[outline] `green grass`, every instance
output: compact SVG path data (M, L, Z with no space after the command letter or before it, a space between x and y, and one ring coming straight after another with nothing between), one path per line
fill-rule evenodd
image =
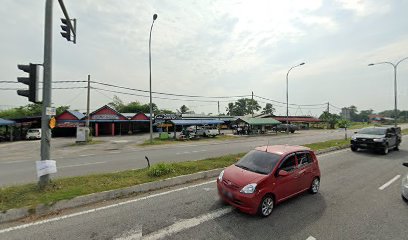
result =
M202 171L225 167L231 165L244 155L244 154L236 154L196 161L192 161L176 163L162 163L155 165L148 169L131 170L113 173L101 174L97 174L85 176L55 179L44 190L40 191L35 183L22 185L0 188L0 211L27 206L33 208L39 204L52 204L60 200L71 199L78 196L99 192L127 187L177 176L190 174Z
M339 147L345 147L350 145L350 139L344 140L346 139L339 139L335 140L332 140L321 142L303 145L306 147L308 147L315 151L325 149L332 147L338 146Z
M359 122L352 122L350 127L347 129L359 129L363 128L377 126L381 126L378 124L369 123Z
M407 129L403 129L402 132L403 135L408 135L408 127Z

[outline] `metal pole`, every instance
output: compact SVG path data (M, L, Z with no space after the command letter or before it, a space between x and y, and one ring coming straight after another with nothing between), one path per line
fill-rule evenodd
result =
M46 116L46 108L51 107L52 81L52 30L53 0L46 0L45 13L44 41L44 52L43 75L43 93L42 112L41 127L42 131L41 138L41 161L50 160L50 153L51 131L48 125L51 116ZM50 179L49 174L40 177L38 184L40 188L44 188L48 184Z
M154 22L157 17L157 16L155 13L153 16L153 20L150 31L149 40L149 84L150 102L150 142L152 145L153 141L153 128L152 124L153 124L152 120L153 118L152 99L152 89L151 64L151 35Z
M397 107L397 65L394 65L394 96L395 100L394 109L394 126L397 127L397 120L398 116L396 115L398 115L397 110L398 112Z
M87 114L86 127L89 128L90 124L90 115L89 117L90 111L90 75L88 75L88 79L87 94Z
M252 90L252 95L251 108L252 118L254 116L253 105L254 104L253 101L254 94Z
M289 134L289 125L288 110L288 77L289 73L292 68L287 72L286 79L286 125L287 123L286 129L286 133Z

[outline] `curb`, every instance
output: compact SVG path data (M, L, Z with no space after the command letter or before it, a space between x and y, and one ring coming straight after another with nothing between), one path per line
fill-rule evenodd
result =
M35 209L27 207L16 209L11 209L4 212L0 213L0 223L4 223L13 221L28 217L33 215L38 217L57 212L66 209L78 207L90 204L119 198L128 197L134 194L142 193L183 184L197 180L217 177L224 168L220 168L187 175L179 176L162 180L137 185L125 188L106 191L76 197L72 199L59 201L51 205L41 204L37 205ZM316 155L320 155L326 153L348 148L350 146L346 146L336 147L332 147L322 150L315 151Z

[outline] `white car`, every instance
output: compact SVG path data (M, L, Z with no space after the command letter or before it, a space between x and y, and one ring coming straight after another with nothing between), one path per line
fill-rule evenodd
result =
M41 139L41 129L39 128L28 129L26 136L26 139L30 140L31 139Z
M404 200L408 202L408 172L402 179L401 191L402 197ZM406 163L403 163L403 167L404 166L408 167L408 162L404 162Z

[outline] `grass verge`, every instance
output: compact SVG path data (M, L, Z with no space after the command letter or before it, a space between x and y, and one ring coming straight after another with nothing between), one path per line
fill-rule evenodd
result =
M71 199L78 196L99 192L122 188L172 177L194 173L228 166L235 162L245 154L236 154L196 161L192 161L176 163L163 163L157 164L148 169L131 170L113 173L89 175L85 176L55 179L52 182L45 190L39 191L36 184L29 184L0 188L0 212L10 209L24 207L28 206L33 208L40 203L45 204L51 204L57 201L67 199Z
M315 151L320 150L326 149L332 147L345 147L350 145L350 139L348 138L347 140L343 139L330 140L328 141L320 142L309 144L305 144L304 146L308 147Z
M204 137L199 139L189 140L174 140L173 138L167 139L163 139L155 138L153 139L153 143L150 143L150 140L147 140L137 146L147 146L158 145L173 144L189 142L194 141L198 141L202 142L205 141L209 141L213 140L222 141L234 139L236 139L239 137L228 135L219 135L213 138L206 138Z
M404 135L408 135L408 128L404 129L402 131L403 136Z

